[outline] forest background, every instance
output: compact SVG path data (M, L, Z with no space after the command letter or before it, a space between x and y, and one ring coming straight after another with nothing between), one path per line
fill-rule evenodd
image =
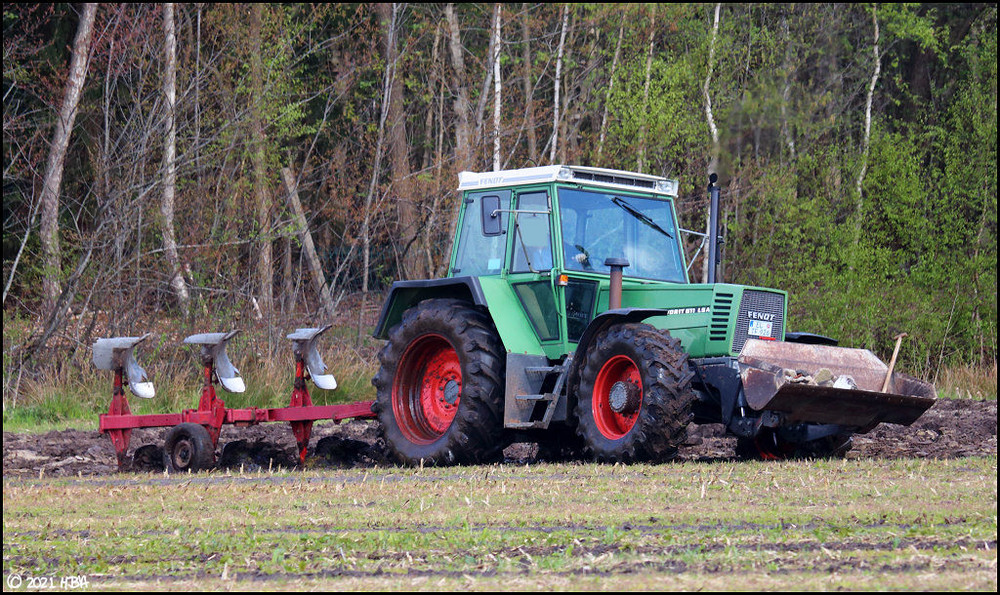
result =
M725 281L784 289L790 293L789 327L836 337L844 344L890 354L897 334L908 333L899 357L905 370L934 380L955 370L984 371L996 394L997 146L997 4L7 4L3 7L3 298L4 416L52 387L69 384L91 367L88 348L97 337L160 331L154 361L187 334L241 328L249 332L250 356L264 361L288 350L280 339L289 329L333 319L350 328L339 335L344 346L365 344L366 322L392 281L444 274L458 206L457 173L564 163L638 171L680 179L681 227L705 230L708 172L721 174ZM693 281L703 278L701 238L691 233L685 240Z

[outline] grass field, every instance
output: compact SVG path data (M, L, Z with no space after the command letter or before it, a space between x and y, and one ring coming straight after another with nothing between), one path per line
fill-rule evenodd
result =
M26 590L30 579L70 588L85 580L87 589L442 590L997 590L997 467L995 458L766 462L725 462L619 466L581 464L414 469L385 468L249 474L214 473L179 476L120 476L90 479L5 479L3 496L4 590Z

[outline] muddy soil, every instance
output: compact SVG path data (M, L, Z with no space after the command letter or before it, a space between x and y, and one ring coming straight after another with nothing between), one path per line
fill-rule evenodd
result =
M941 399L910 427L883 424L867 434L855 435L848 458L949 458L997 455L997 401L958 400ZM3 432L3 477L108 475L118 472L115 454L109 439L96 431L67 430L36 434ZM356 420L339 424L317 423L313 430L307 468L347 468L391 465L379 436L377 422ZM273 423L244 428L224 427L217 456L221 466L248 471L296 467L298 462L294 438L287 424ZM690 426L687 443L680 450L679 459L705 461L733 459L736 439L726 436L719 425ZM504 451L506 462L524 464L544 461L535 444L517 442ZM139 448L146 445L161 445L166 428L133 430L128 458ZM132 472L156 471L159 461L158 457L145 457L144 462L132 465Z

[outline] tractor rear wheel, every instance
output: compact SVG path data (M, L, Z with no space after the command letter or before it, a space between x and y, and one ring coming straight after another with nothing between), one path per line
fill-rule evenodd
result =
M679 340L647 324L621 324L603 331L587 349L577 388L577 430L589 454L599 462L663 461L673 458L686 438L686 429L691 420L695 395L691 388L693 374Z
M403 314L402 321L390 331L388 342L379 355L381 366L373 381L377 391L375 409L381 424L382 436L392 455L401 463L412 465L471 464L494 461L502 454L503 442L502 410L505 372L505 360L502 344L489 317L466 302L448 299L424 300Z
M214 445L208 430L201 424L186 422L174 426L166 435L164 447L166 466L172 472L195 472L213 467L215 462L214 453Z

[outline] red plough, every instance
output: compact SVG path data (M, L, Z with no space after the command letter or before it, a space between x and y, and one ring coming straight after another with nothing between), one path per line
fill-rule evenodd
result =
M185 343L201 346L204 380L197 408L170 414L132 415L124 388L126 383L136 397L152 398L156 391L133 355L134 349L151 335L99 339L93 346L96 368L114 371L112 397L108 412L99 416L99 431L108 435L116 452L119 469L128 468L127 456L132 429L169 426L162 449L154 445L141 446L133 455L133 462L140 468L161 462L170 471L196 471L213 467L222 426L228 424L242 427L269 422L289 422L297 443L300 463L305 463L313 422L330 419L336 422L353 418L374 418L371 400L337 405L313 405L306 383L307 378L323 390L334 390L337 385L333 375L328 373L316 345L317 338L331 326L299 329L286 337L292 341L295 361L295 377L289 407L228 409L215 392L216 381L228 392L245 392L245 384L226 352L226 345L239 331L193 335L185 339Z

